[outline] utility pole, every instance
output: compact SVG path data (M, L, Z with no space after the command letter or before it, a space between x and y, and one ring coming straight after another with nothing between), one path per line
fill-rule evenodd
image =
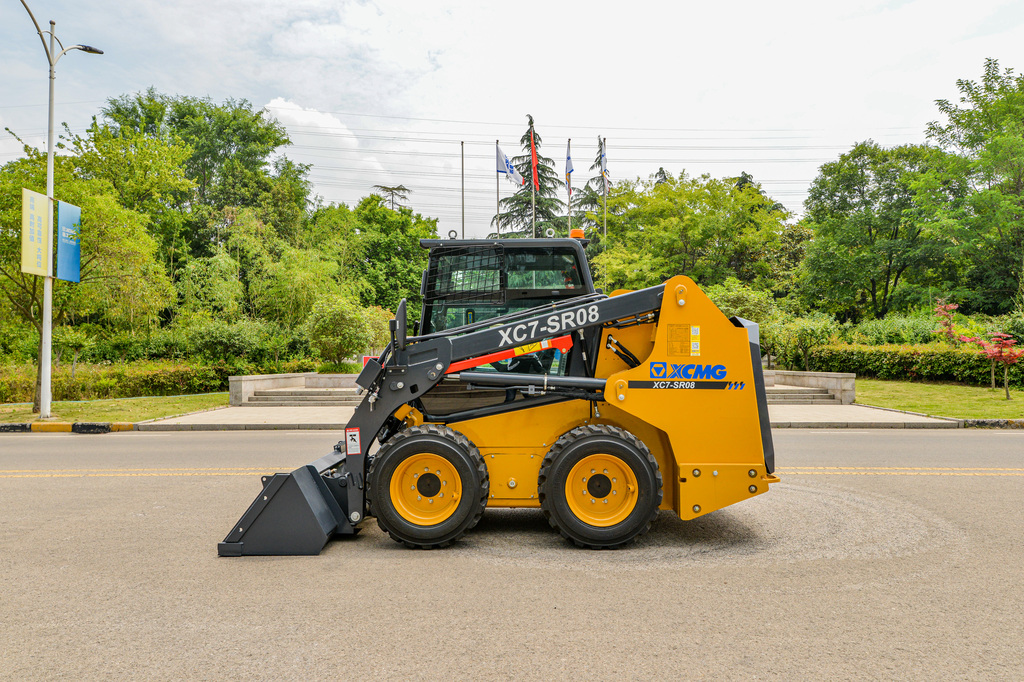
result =
M465 175L464 152L464 141L460 141L461 163L461 179L462 209L462 239L465 240Z
M73 45L65 49L55 35L55 22L51 20L49 24L49 46L34 16L25 0L21 0L35 27L42 43L49 67L49 87L47 161L48 232L45 257L47 273L44 277L44 282L41 341L40 346L40 419L50 418L51 406L52 306L53 273L54 205L54 103L55 67L59 59L71 50L79 50L92 54L104 54L101 50L85 45ZM63 49L58 54L55 50L55 42Z

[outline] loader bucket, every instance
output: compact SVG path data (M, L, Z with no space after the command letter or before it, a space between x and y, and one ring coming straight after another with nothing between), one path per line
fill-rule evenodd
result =
M217 549L220 556L264 555L317 555L340 526L347 526L345 514L320 475L311 464L287 474L277 474L263 478L265 487Z

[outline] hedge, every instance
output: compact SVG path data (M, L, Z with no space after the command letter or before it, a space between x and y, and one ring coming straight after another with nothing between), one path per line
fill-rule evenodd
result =
M919 380L953 381L974 385L990 385L991 368L990 361L976 350L969 347L953 347L945 345L882 345L878 346L835 344L816 347L810 351L810 367L811 371L836 372L852 372L859 376L885 379L914 381ZM1024 364L1019 363L1009 368L1009 385L1024 389ZM1002 385L1003 367L997 364L996 371L997 387Z
M66 363L52 370L52 400L82 400L147 396L162 396L206 393L228 390L229 376L278 372L296 372L315 371L316 363L305 360L287 362L271 367L240 363L193 363L156 361L122 364L78 365L74 380L70 375L70 368ZM31 402L34 396L36 373L35 364L0 366L0 403Z

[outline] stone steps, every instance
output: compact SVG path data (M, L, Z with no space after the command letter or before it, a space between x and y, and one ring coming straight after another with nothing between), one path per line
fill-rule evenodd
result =
M264 407L273 406L343 406L354 407L359 405L362 399L355 387L344 387L342 388L292 388L256 390L243 405Z
M768 405L835 405L840 403L827 389L790 386L775 386L765 388Z

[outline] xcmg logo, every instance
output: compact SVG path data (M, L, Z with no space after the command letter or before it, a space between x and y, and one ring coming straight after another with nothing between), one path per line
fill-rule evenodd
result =
M712 379L719 380L724 379L727 373L726 367L722 365L671 364L664 362L651 362L650 367L650 377L657 379Z

